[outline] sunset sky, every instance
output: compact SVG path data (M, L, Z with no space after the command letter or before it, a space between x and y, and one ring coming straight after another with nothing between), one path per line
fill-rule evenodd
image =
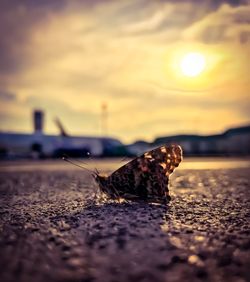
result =
M114 1L94 0L85 1L47 0L40 1L28 0L0 0L0 107L1 131L32 132L31 111L35 108L43 109L46 114L45 132L55 134L59 133L53 119L58 116L69 133L73 135L100 135L101 105L106 102L108 113L108 134L125 142L130 142L140 139L151 141L156 137L184 133L207 134L219 133L230 127L250 124L250 1L197 1L175 1L153 0ZM206 62L199 74L190 76L182 70L183 60L188 53L199 53Z

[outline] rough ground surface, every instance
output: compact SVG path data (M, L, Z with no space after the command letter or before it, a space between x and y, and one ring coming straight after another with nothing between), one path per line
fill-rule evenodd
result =
M139 203L107 203L99 205L91 205L87 200L93 192L94 185L90 177L81 170L40 170L38 165L27 171L0 171L0 218L0 281L21 281L25 282L54 281L104 282L143 281L235 281L244 282L250 279L249 268L250 240L249 217L249 201L250 197L249 182L249 169L176 170L171 179L172 202L166 207Z

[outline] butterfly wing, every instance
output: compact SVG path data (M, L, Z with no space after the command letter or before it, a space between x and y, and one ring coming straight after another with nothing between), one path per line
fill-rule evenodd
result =
M107 184L110 188L110 190L116 190L118 195L121 197L131 199L140 199L152 201L165 201L169 196L168 184L169 176L179 164L182 159L182 150L180 146L176 145L172 145L170 146L162 146L148 152L126 164L110 175L107 180Z

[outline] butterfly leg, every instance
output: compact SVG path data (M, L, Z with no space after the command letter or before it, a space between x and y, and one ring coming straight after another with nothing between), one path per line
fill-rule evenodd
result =
M157 203L166 205L170 202L171 198L170 196L164 197L165 198L161 197L152 196L154 197L149 197L145 200L149 203Z
M119 200L117 199L122 198L118 191L115 187L114 185L110 185L106 187L104 193L107 197L114 200Z
M99 189L95 189L94 192L94 200L95 202L98 198Z

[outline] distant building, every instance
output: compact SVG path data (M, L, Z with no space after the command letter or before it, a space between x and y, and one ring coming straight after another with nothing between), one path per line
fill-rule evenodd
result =
M118 140L113 138L78 136L71 136L66 133L59 120L56 120L62 135L46 135L43 131L44 116L43 112L39 110L35 110L33 114L34 128L34 133L32 134L12 133L0 132L0 157L60 157L65 154L75 157L86 157L88 152L93 156L104 156L124 154L123 144Z
M246 126L227 130L227 131L222 134L205 136L195 135L180 135L165 137L160 137L155 139L153 143L149 143L142 141L138 141L132 144L127 147L130 153L132 153L135 155L139 155L146 151L165 144L179 144L183 149L185 155L198 156L209 156L213 155L224 156L245 156L250 155L250 126Z
M223 144L221 144L221 146L225 145L227 154L244 155L250 155L250 126L245 126L247 127L241 127L227 130L224 134L224 140L227 141Z
M151 146L153 150L152 144L149 143L145 141L137 141L134 143L126 146L129 153L134 156L138 155L146 151L150 150Z
M44 114L43 111L39 110L35 110L33 114L34 116L33 120L34 124L34 132L37 134L44 132L43 131L44 118Z

